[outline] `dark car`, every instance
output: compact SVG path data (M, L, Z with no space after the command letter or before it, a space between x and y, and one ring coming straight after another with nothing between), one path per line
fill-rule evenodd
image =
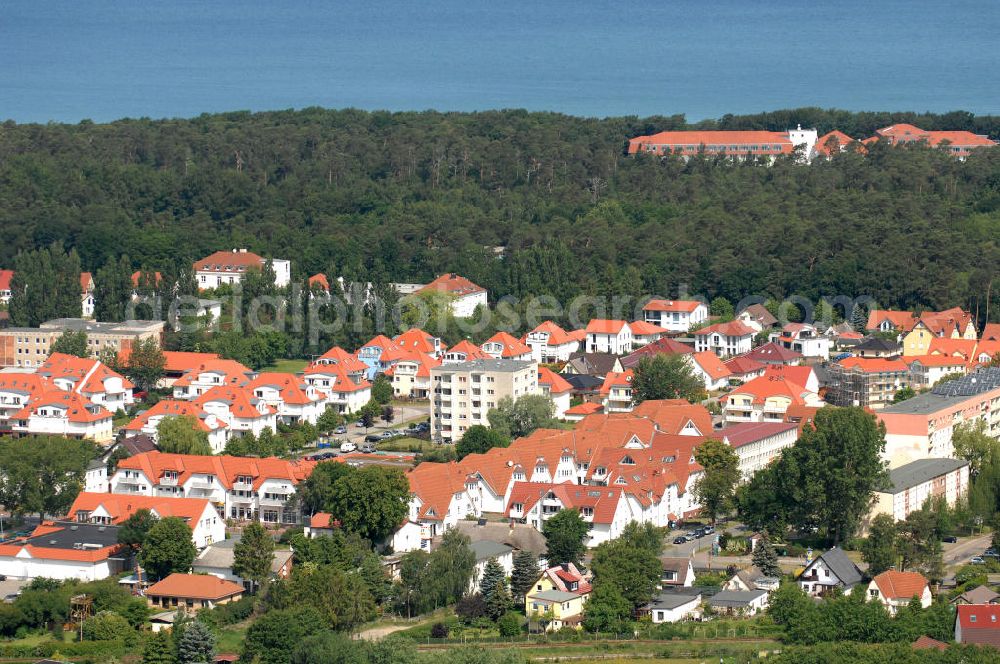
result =
M956 536L947 536L942 538L943 543L957 543L958 539Z
M699 528L691 532L691 534L695 537L693 538L699 539L705 536L705 533L703 528Z
M673 540L673 544L683 544L687 542L688 541L686 536L682 535L677 537Z
M370 434L365 437L364 441L367 443L376 443L381 441L385 438L383 434L379 433L380 434Z

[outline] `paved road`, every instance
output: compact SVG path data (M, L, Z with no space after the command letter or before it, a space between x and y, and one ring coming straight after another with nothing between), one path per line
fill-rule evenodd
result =
M979 555L990 546L991 534L986 534L967 539L960 539L958 543L952 544L944 544L943 557L946 565L955 565L968 563L969 559L974 556Z

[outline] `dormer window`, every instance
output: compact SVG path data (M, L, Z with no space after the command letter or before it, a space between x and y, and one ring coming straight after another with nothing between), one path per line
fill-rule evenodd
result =
M622 458L623 459L619 462L624 465L635 465L635 461L634 460L631 456L627 455Z

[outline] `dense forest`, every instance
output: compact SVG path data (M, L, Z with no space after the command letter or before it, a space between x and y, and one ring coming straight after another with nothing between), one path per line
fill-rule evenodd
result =
M352 279L423 281L445 271L456 271L489 288L491 297L551 294L565 302L576 294L694 294L738 300L749 294L772 296L872 295L884 307L964 306L980 313L1000 255L1000 150L985 150L963 163L930 148L875 146L868 155L846 154L807 167L784 159L769 167L710 158L680 159L625 155L628 137L687 126L683 116L590 119L514 110L476 113L396 113L313 109L297 111L208 115L183 120L124 120L108 124L0 125L0 267L12 266L16 253L58 243L77 249L83 269L93 271L126 254L136 269L175 266L224 248L245 247L262 255L292 259L294 280L319 271ZM782 130L798 124L865 137L889 123L910 122L926 129L968 129L1000 138L1000 117L798 109L698 123L699 128ZM1000 314L1000 288L993 288L992 313Z

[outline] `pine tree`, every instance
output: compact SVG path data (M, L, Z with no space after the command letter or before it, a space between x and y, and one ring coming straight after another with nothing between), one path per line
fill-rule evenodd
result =
M165 631L159 631L149 635L142 652L142 664L176 664L177 660L174 655L174 651L169 632Z
M512 608L513 602L505 583L501 582L494 587L490 595L485 597L485 602L487 615L494 621L498 620L508 611Z
M766 576L776 578L781 578L781 572L778 562L778 557L774 548L766 537L760 539L754 549L752 556L752 563Z
M488 599L494 590L501 586L506 586L505 574L502 566L498 563L496 559L492 558L486 563L480 583L480 591L484 598Z
M180 664L192 664L213 662L215 657L215 638L209 628L200 622L194 621L187 625L178 643L177 652Z
M856 303L851 313L851 323L854 330L862 334L866 332L868 314L865 307L859 303Z
M96 273L94 287L95 308L94 314L95 320L110 322L119 322L125 320L134 288L131 277L131 263L127 256L123 255L117 260L111 259Z
M516 599L523 598L526 593L531 589L540 574L536 557L529 551L519 551L514 558L511 580L511 590Z

